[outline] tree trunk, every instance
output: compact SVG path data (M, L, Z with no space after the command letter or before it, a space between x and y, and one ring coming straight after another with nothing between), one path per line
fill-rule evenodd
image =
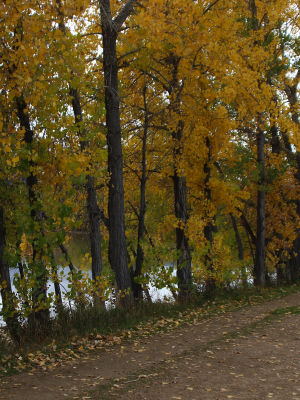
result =
M257 121L258 125L256 134L257 150L257 160L259 171L259 175L257 199L257 224L256 245L256 249L253 272L254 284L257 285L265 285L265 210L265 162L264 147L265 136L261 125L261 116L258 116ZM249 0L249 7L252 17L252 27L253 31L257 31L260 29L259 24L259 20L257 17L257 13L256 0ZM258 44L255 39L254 45Z
M136 267L134 273L134 278L140 277L142 273L142 269L144 257L144 252L141 243L144 238L144 230L145 212L146 208L145 193L145 182L142 176L140 191L140 211L139 215L138 238L138 242L136 256ZM143 292L142 285L134 281L133 282L133 288L134 298L141 300L143 297Z
M117 302L124 305L133 301L132 288L129 270L127 260L127 246L125 232L124 191L123 180L123 163L122 144L120 120L118 78L118 71L116 45L117 41L118 31L127 17L131 12L136 1L128 1L113 21L111 15L110 0L99 0L102 27L103 49L103 66L105 81L105 97L106 119L108 158L108 173L110 174L108 207L110 231L109 232L109 260L112 268L115 274L115 290L117 298Z
M257 223L256 246L256 250L254 266L253 275L254 279L254 283L256 286L265 284L265 260L266 256L265 251L265 198L266 194L265 189L265 156L264 152L265 142L265 136L263 131L259 125L257 132L257 162L260 169L259 174L258 188L257 203ZM260 121L257 122L260 124Z
M244 259L243 250L243 246L242 242L238 229L235 217L234 216L231 212L229 215L230 215L232 222L233 227L235 234L236 240L238 247L238 256L240 260L242 260Z
M239 260L244 260L243 250L243 246L242 242L237 225L236 219L232 213L228 214L230 215L232 222L233 227L235 234L236 240L238 247L238 256ZM247 276L245 267L243 265L242 270L241 276L243 287L247 286Z
M47 286L48 274L47 267L46 269L44 263L38 256L39 251L33 241L32 245L33 251L33 264L36 276L36 286L33 291L33 302L34 306L40 302L46 300L47 296ZM40 223L42 219L37 217L40 212L40 204L35 192L35 186L37 183L37 178L33 171L36 165L34 161L30 158L29 163L29 170L30 172L26 179L26 183L28 188L28 192L29 202L31 210L30 214L31 218L35 223L38 219ZM17 112L21 127L25 129L24 141L27 146L30 151L33 144L34 134L31 128L28 113L24 111L27 110L27 105L24 99L21 96L16 99L17 105ZM46 323L49 319L49 310L45 309L41 309L37 311L34 310L34 319L40 323ZM41 232L37 233L41 235Z
M300 253L300 229L296 229L297 236L293 243L292 254L290 262L290 279L294 281L299 281ZM295 107L298 103L297 88L297 84L293 86L286 86L285 91L289 101L291 108ZM296 179L300 182L300 152L297 150L296 155L297 170L295 174ZM292 109L292 121L296 124L298 128L300 127L299 116L298 112ZM292 150L288 136L285 133L284 138L285 147L291 152ZM296 200L296 209L298 217L300 218L300 200ZM300 71L299 69L298 74L299 76Z
M73 275L74 269L75 269L73 264L69 256L67 249L64 244L60 244L59 246L61 250L64 255L66 260L69 264L69 268L72 275Z
M271 130L272 140L271 138L272 152L274 154L280 154L280 142L278 134L278 128L277 126L273 124L270 130Z
M204 228L204 235L208 248L207 253L205 257L205 263L208 273L208 278L206 282L206 290L209 292L213 292L216 288L216 284L214 279L212 275L213 271L213 268L211 256L211 249L213 241L213 235L212 237L213 229L213 225L211 220L209 216L206 215L210 213L207 210L205 218L209 218ZM209 184L211 173L210 163L211 157L211 150L210 141L208 137L206 139L206 145L208 149L208 157L207 161L204 166L204 173L206 174L205 181L204 198L205 196L205 206L209 209L212 200L211 193L211 189L209 188Z
M138 232L138 242L136 256L136 268L134 272L134 278L137 278L141 276L144 257L144 252L141 243L144 238L145 225L146 203L146 184L147 180L146 173L146 149L147 145L148 123L148 113L146 97L146 92L147 88L145 83L143 91L145 117L144 124L143 138L142 151L142 175L140 181L140 207L138 219L139 219ZM143 297L143 292L142 285L138 283L133 280L133 288L134 298L141 300Z
M101 248L100 225L99 210L97 202L96 192L94 182L94 178L87 176L86 190L87 192L87 207L89 219L89 226L91 247L92 265L92 279L96 281L101 276L102 270L102 257Z
M87 208L89 223L89 230L91 247L92 267L92 279L96 281L101 276L102 270L102 255L101 248L100 225L99 209L98 207L97 198L94 181L94 178L87 174L86 178L87 182L85 186L87 197ZM70 90L69 92L72 99L72 105L75 122L78 126L77 134L80 140L81 151L83 152L88 149L89 145L88 140L82 140L85 136L85 129L80 126L83 121L82 110L79 94L77 89L72 87L70 82ZM62 8L61 0L55 0L58 6L59 24L59 28L65 35L66 31L66 27L64 21L64 14Z
M179 301L184 301L190 297L192 293L191 290L192 279L191 266L191 254L187 236L186 235L185 231L188 220L187 203L187 198L186 177L178 174L178 165L184 149L183 138L184 123L181 118L180 101L180 85L178 75L178 70L180 58L171 54L168 58L169 63L172 69L171 71L172 77L169 94L172 95L172 102L171 106L178 120L176 129L172 130L172 136L174 140L174 148L173 152L174 168L173 179L174 195L175 215L177 219L176 236L176 248L179 253L179 257L177 260L177 273L179 293L178 298Z
M21 279L25 278L24 277L24 270L22 262L18 262L18 267Z
M243 246L242 242L237 225L236 219L234 215L231 213L229 213L232 223L235 234L236 240L238 247L238 256L240 260L244 260L243 250ZM242 269L242 280L243 286L247 286L247 276L246 271L244 266ZM237 208L241 213L243 222L247 225L248 229L252 232L251 228L247 221L245 217L239 208ZM218 162L215 161L214 164L217 168L219 172L222 176L224 179L224 175L220 166ZM214 229L214 232L217 233L217 229ZM216 220L216 217L214 217L214 220Z
M294 281L298 281L299 279L300 254L300 229L297 229L297 236L293 244L291 262L291 280ZM298 181L300 182L300 154L298 151L296 155L297 167L297 171L295 175ZM296 200L296 208L297 214L300 218L300 200Z
M95 189L94 178L87 174L86 178L87 180L85 187L87 195L87 210L89 222L89 230L91 247L92 267L92 279L96 281L101 276L102 270L102 256L101 247L100 224L99 210L96 191ZM80 123L83 121L81 105L78 90L71 87L70 90L70 94L72 98L72 106L75 119L75 123L78 123L78 135L80 139L81 151L83 152L88 149L89 144L87 140L82 140L85 136L85 129L82 130Z
M280 264L276 266L276 277L277 285L281 285L285 278L284 272L282 266L282 264Z
M272 139L271 143L272 147L272 152L273 154L277 154L279 155L281 150L280 145L280 141L278 133L279 129L278 128L274 123L271 127L271 131ZM277 285L280 285L284 280L284 274L282 266L282 249L280 249L275 251L275 253L279 260L275 268L276 268L276 279ZM291 151L291 149L289 145L289 141L286 134L283 134L283 138L285 146L287 146L286 148ZM276 232L274 233L278 239L282 240L282 236L280 233ZM279 202L279 208L281 204ZM268 83L271 85L271 82Z
M147 239L152 248L155 249L155 245L145 225L144 226L144 231L147 237ZM167 286L170 291L172 294L176 302L178 299L178 298L177 294L172 285L167 283ZM130 205L137 218L139 218L139 216L138 212L134 206L129 202ZM156 254L156 258L158 262L162 265L163 265L163 263L163 262L158 254ZM152 300L151 299L150 295L148 296L146 291L145 289L146 296L148 301ZM136 256L136 252L134 250L134 256ZM164 265L162 268L164 271L165 269Z
M178 175L176 168L174 170L174 184L175 206L175 215L177 219L182 225L176 228L176 248L180 251L180 255L177 261L177 271L179 294L179 300L184 300L191 296L191 285L192 281L191 266L191 257L188 239L185 233L185 228L188 221L186 194L186 182L185 177Z
M18 320L18 316L15 309L13 301L13 296L8 262L4 260L4 255L6 244L6 230L4 220L4 211L2 206L0 206L0 283L1 287L2 307L2 312L3 318L7 325L8 330L11 336L16 342L20 343L21 339L22 329L20 324Z
M53 261L52 269L54 286L56 298L56 302L57 308L59 308L63 305L61 292L60 285L57 272L57 267L55 263L55 259L54 254L52 251L51 257Z
M291 282L292 277L291 272L291 258L289 253L287 260L285 270L285 278L287 282Z

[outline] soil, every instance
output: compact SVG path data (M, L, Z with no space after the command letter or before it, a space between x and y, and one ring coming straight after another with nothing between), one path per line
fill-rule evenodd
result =
M204 320L195 320L193 324L187 325L171 332L158 334L151 337L143 337L131 342L123 343L106 350L87 353L77 361L60 367L52 371L36 370L1 379L0 390L0 399L26 400L83 399L103 400L108 399L155 400L184 399L190 400L263 399L300 399L300 315L283 309L287 307L300 306L300 292L284 298L249 307L239 311L229 312ZM281 310L276 317L269 317L272 310Z

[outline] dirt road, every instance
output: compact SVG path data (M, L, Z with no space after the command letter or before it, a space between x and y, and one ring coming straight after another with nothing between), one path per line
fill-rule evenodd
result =
M205 320L195 320L191 324L170 333L164 333L115 346L107 350L88 353L76 362L69 363L53 371L33 371L1 379L0 392L0 399L29 400L80 399L111 399L154 400L185 399L189 400L264 399L300 399L300 315L297 308L300 304L300 292L285 298L246 308L240 311L230 312Z

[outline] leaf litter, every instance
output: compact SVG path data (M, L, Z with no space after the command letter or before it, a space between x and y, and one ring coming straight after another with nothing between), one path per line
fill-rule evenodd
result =
M188 309L182 312L177 312L177 314L171 318L163 317L153 317L134 326L130 329L128 329L108 335L104 335L97 333L93 334L89 334L84 337L74 337L67 343L58 345L54 342L44 347L43 350L29 351L21 348L16 352L2 357L0 363L0 376L9 373L30 370L34 371L38 369L44 370L52 370L63 365L71 363L83 357L86 353L96 351L106 351L111 348L116 344L120 344L125 340L129 340L142 337L146 338L160 332L170 332L184 325L197 325L208 318L213 315L222 315L232 310L236 310L242 307L258 304L267 298L270 299L286 295L282 289L279 293L274 288L269 288L253 294L249 297L249 301L244 301L243 298L235 300L236 299L208 301L196 309ZM7 341L8 345L11 345L11 340L3 328L0 332L0 336ZM137 352L143 352L143 349L138 349ZM222 334L227 335L226 330ZM257 317L261 320L262 316Z
M141 348L142 340L147 337L156 333L162 334L174 331L179 326L185 326L188 330L195 326L195 315L197 320L197 325L206 322L207 317L213 314L217 315L227 313L233 309L238 307L238 302L230 302L217 310L213 303L207 302L206 306L200 308L196 310L179 313L177 318L167 318L163 317L143 322L133 328L107 336L99 334L89 335L85 337L74 337L67 345L67 347L61 348L54 342L45 347L43 351L39 350L25 353L19 352L14 354L14 357L17 362L16 370L19 371L25 370L29 371L28 376L32 376L38 371L52 371L61 366L72 365L81 361L90 360L95 350L99 351L103 351L107 353L111 352L115 344L121 344L129 340L138 353L142 350L141 354L147 350ZM86 381L87 385L93 385L90 380L102 381L111 378L96 375L89 375L89 379L82 379L82 382ZM128 381L114 383L115 390L121 390L125 383L131 384L128 378L120 378ZM140 380L145 376L144 380L156 375L152 374L145 374L132 381L133 382ZM207 356L214 359L216 350L210 349ZM193 386L188 385L186 390L191 392L198 389ZM125 346L117 346L121 355ZM170 387L175 383L172 381L168 381L166 387ZM230 339L224 338L227 343L233 343ZM57 378L67 378L57 373ZM171 371L176 366L165 368ZM9 357L6 362L11 361L13 357ZM211 392L209 385L206 392ZM148 384L145 388L152 388ZM233 395L225 393L227 397ZM284 314L289 316L289 312ZM297 338L298 333L294 333ZM178 345L171 348L177 348ZM76 387L72 390L78 390ZM250 388L249 392L254 389ZM59 389L63 390L63 386ZM172 342L165 345L172 344Z

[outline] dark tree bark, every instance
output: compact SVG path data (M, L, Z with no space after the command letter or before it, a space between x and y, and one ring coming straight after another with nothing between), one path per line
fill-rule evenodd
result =
M155 245L145 225L144 226L144 231L147 237L147 239L152 248L155 249ZM172 294L176 302L178 299L178 297L176 292L172 286L168 284L167 286L170 291ZM138 218L139 218L139 216L138 212L134 206L129 202L130 205L133 211ZM156 254L156 258L158 262L162 265L163 265L163 262L159 256L160 255ZM149 296L148 297L146 290L145 293L148 301L151 299L149 294ZM162 268L163 270L165 269L164 265ZM135 254L135 251L134 252Z
M285 268L285 278L287 282L290 282L291 280L292 275L291 272L291 258L292 257L288 256Z
M238 247L238 254L239 260L244 260L243 247L242 241L240 236L236 220L235 216L231 213L230 214L230 215L233 227L235 234L236 240ZM241 275L242 283L244 287L247 286L247 276L245 267L243 265Z
M251 241L255 246L256 242L256 237L249 223L241 209L238 206L237 209L241 214L241 216L240 216L243 226L245 229L247 233L250 236L251 240Z
M271 142L272 148L272 152L273 154L277 154L279 155L281 151L280 140L278 132L279 130L278 128L274 123L271 127L271 132L272 138ZM275 268L276 268L276 276L277 284L283 283L284 279L284 274L281 263L282 263L282 249L280 249L275 251L275 253L279 260ZM291 151L288 138L285 138L283 143L287 143L288 149L289 150ZM276 232L273 234L275 234L277 238L282 240L282 235ZM285 133L284 136L288 136Z
M216 288L216 284L214 279L212 275L213 271L213 267L211 257L211 249L213 241L213 224L210 218L206 223L204 230L204 235L206 242L208 246L208 250L205 259L205 264L209 274L210 275L206 282L206 290L209 292L213 292ZM210 207L212 198L211 194L211 190L209 187L211 172L210 162L211 160L211 147L209 138L207 136L206 140L206 144L208 151L208 156L207 161L204 165L205 180L204 184L205 184L204 194L206 206L208 208Z
M112 20L110 4L110 0L99 0L100 11L102 27L103 47L103 67L105 79L105 98L106 118L108 157L108 171L110 175L109 188L109 197L108 210L110 223L109 242L109 260L112 268L115 274L115 290L119 304L124 304L128 302L132 302L132 288L129 270L127 260L127 248L125 230L124 197L123 174L123 160L120 119L118 79L118 71L116 47L118 32L125 21L133 10L136 0L128 0L118 15ZM125 295L129 290L129 294ZM123 297L118 295L121 293Z
M228 214L230 215L233 227L235 234L236 240L238 247L238 256L240 260L242 260L244 259L243 250L243 246L242 242L238 229L236 220L233 214L232 213Z
M187 236L186 237L185 230L188 220L186 190L186 180L184 176L179 176L175 167L174 172L174 179L175 214L176 218L182 223L182 226L176 227L176 248L180 251L180 255L177 261L177 271L179 294L179 300L184 300L191 296L191 285L192 281L191 266L191 254Z
M95 280L102 275L102 259L101 244L100 227L99 208L98 208L96 192L94 182L94 178L87 176L86 190L87 192L87 207L89 219L90 240L91 244L92 268L92 279Z
M282 249L278 250L277 255L279 257L279 261L277 265L276 266L276 275L277 285L281 285L285 278L284 271L282 264L282 259L281 261L282 255Z
M257 220L256 243L256 250L254 262L253 275L255 285L265 285L265 260L266 256L265 249L265 234L266 236L265 226L265 156L264 152L265 146L265 137L262 125L262 119L259 114L257 117L257 122L258 126L256 130L257 161L259 171L259 175L257 197ZM260 29L259 25L259 21L257 17L257 13L256 0L249 0L249 8L252 18L252 27L253 31L257 31ZM258 45L256 39L253 44ZM258 81L258 87L260 84Z
M256 250L255 257L253 274L254 280L254 285L265 285L265 260L266 256L265 249L265 236L266 232L265 227L265 199L266 195L265 188L265 156L264 152L265 144L265 136L263 131L259 125L257 129L257 161L259 169L258 193L257 196L257 221L256 244ZM260 120L258 122L260 125Z
M36 287L33 292L33 301L34 307L40 301L46 300L47 296L47 291L48 271L43 262L38 255L39 254L39 250L33 242L32 246L33 250L33 263L36 275ZM29 174L26 179L28 191L29 202L31 210L30 214L32 221L37 221L41 223L40 212L40 207L39 200L34 189L37 183L37 178L33 171L36 163L31 159L29 161ZM17 108L17 112L21 127L25 129L24 141L30 151L32 147L34 138L34 133L30 126L30 122L28 114L25 110L27 110L27 105L22 96L17 98L16 102ZM40 309L42 310L35 311L33 316L36 321L40 323L47 323L50 315L48 309ZM41 294L42 298L38 299ZM40 231L38 234L42 234Z
M22 262L18 262L18 267L21 279L25 278L24 277L24 270Z
M88 174L86 177L87 181L85 187L87 195L87 208L89 223L89 231L91 247L92 267L92 279L95 280L102 275L102 256L101 247L100 224L100 213L97 200L97 196L95 187L94 178ZM70 90L70 95L72 98L72 103L73 111L76 123L80 123L83 121L82 110L78 90L71 87ZM81 126L78 124L78 135L80 139L81 151L84 152L88 150L89 144L87 140L82 140L85 136L85 129L81 130Z
M146 203L146 184L147 180L146 171L146 152L147 146L148 122L148 113L146 96L147 87L145 83L143 91L144 107L145 118L144 121L143 137L142 150L142 175L140 179L140 208L138 218L139 222L138 227L138 242L136 254L136 267L134 273L134 278L140 277L142 273L142 269L144 257L144 252L141 243L144 238L145 225ZM143 292L142 285L138 283L133 279L133 288L134 298L141 300L143 297Z
M293 243L292 253L291 260L291 280L294 281L298 281L299 279L300 256L300 229L297 229L297 236ZM300 182L300 152L297 152L296 157L297 167L297 171L295 175L298 181ZM298 216L300 217L300 201L298 198L296 201L296 211Z
M274 154L280 154L280 142L278 134L278 128L277 126L273 124L271 127L271 131L272 139L271 138L272 152Z
M240 260L243 260L244 258L243 250L243 246L241 238L239 232L235 216L231 213L229 213L230 219L231 217L232 224L235 234L236 240L238 247L238 256ZM247 282L247 280L245 268L243 268L242 273L242 281L244 286L246 286ZM222 176L224 179L224 175L223 172L219 163L215 161L214 164L217 168L219 172ZM250 226L247 221L242 212L238 209L241 213L245 220L252 234L254 234L253 233ZM218 231L214 232L217 233L217 232Z
M30 317L31 321L42 323L48 322L49 318L49 314L48 310L43 310L35 311L35 305L38 301L39 294L42 294L42 301L46 299L47 295L47 270L42 262L37 259L38 251L36 245L32 242L33 256L32 263L36 277L35 287L33 290L33 313ZM27 104L22 94L18 97L16 97L15 104L16 109L21 128L25 129L24 138L24 147L26 147L29 153L31 152L34 139L34 131L31 129L29 116L27 112ZM40 207L39 200L35 192L35 187L37 183L37 178L33 171L34 171L35 163L32 159L29 159L28 175L26 178L26 183L28 190L28 197L30 208L30 216L33 222L37 222L37 213ZM23 31L22 20L19 18L14 34L20 36L23 41ZM12 64L8 66L8 73L12 76L18 66L13 62ZM20 44L19 39L17 39L14 46L15 50Z
M295 281L299 281L300 257L300 229L297 229L297 236L293 244L292 253L290 263L290 270L291 280ZM293 86L286 85L285 90L288 100L290 104L292 115L292 119L298 128L300 127L299 114L298 112L293 110L298 102L297 89L297 84ZM296 160L297 170L295 176L300 184L300 153L298 150L296 153ZM285 134L284 140L286 148L291 151L292 150L288 136ZM298 217L300 218L300 200L296 200L296 209ZM300 70L298 70L297 74L298 78L300 74Z
M289 139L288 134L287 136L286 132L282 132L282 136L284 144L284 148L288 153L288 154L292 154L292 149ZM288 156L287 158L290 159L289 155Z
M6 322L8 330L11 336L16 342L20 343L21 340L22 330L21 326L18 320L18 316L14 307L13 300L11 282L8 262L4 260L4 255L6 244L6 230L4 220L4 210L2 206L0 206L0 283L1 287L2 307L2 314L5 322Z
M69 268L72 275L75 269L73 264L69 256L67 249L64 245L65 244L60 244L59 246L61 250L69 264Z
M177 260L177 273L179 293L177 300L184 301L191 296L192 273L191 272L191 253L187 235L186 237L185 229L188 222L187 199L186 177L178 174L178 165L184 149L183 138L184 124L181 118L180 102L181 102L180 96L181 88L178 76L178 70L180 58L172 54L171 53L167 59L168 64L171 68L172 80L171 80L169 93L172 97L171 102L171 108L172 110L178 118L177 127L172 130L172 137L174 140L174 148L173 152L174 166L173 179L174 195L175 215L179 224L176 228L176 248L180 254Z
M89 175L87 170L85 190L87 195L87 209L89 224L89 231L91 247L92 269L92 279L96 281L101 276L102 270L102 256L101 247L100 224L100 214L98 205L94 179L93 177ZM69 83L70 88L69 92L72 100L72 105L75 122L78 126L77 134L80 140L81 151L83 152L88 151L89 143L85 138L86 130L80 126L83 121L82 108L79 95L77 88L72 87L72 83ZM59 28L65 35L66 31L66 27L64 21L64 15L62 9L61 0L56 0L58 10L57 10L59 18Z
M56 298L57 298L56 301L57 308L62 307L62 298L60 286L57 271L57 267L55 264L55 259L54 254L52 251L51 257L53 261L52 270L54 277L54 286Z

